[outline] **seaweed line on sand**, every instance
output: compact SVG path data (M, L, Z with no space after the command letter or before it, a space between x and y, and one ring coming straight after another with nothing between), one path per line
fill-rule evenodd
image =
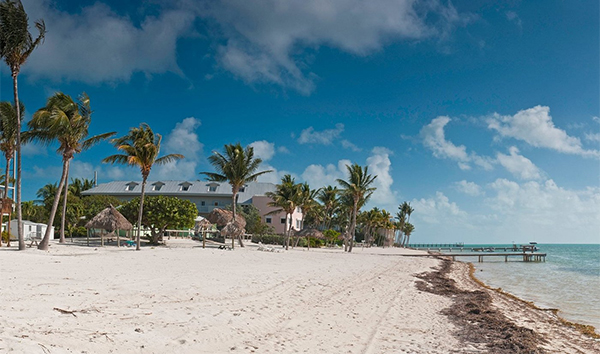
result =
M546 352L539 345L547 342L542 336L530 329L518 326L512 322L505 316L491 307L492 299L487 292L480 290L473 291L461 290L455 285L455 281L447 276L450 271L452 262L445 259L440 259L442 263L438 270L416 275L421 281L416 281L416 287L420 290L448 297L453 300L453 305L441 311L459 328L455 334L463 343L484 344L490 353L499 354L509 354L528 353L537 354Z
M534 302L524 300L510 293L505 291L501 288L493 288L488 285L476 277L475 272L475 268L473 264L469 262L468 264L469 270L469 278L479 285L485 288L499 293L505 296L520 302L534 309L544 311L549 311L553 313L562 324L568 327L572 327L581 333L594 339L600 339L600 335L596 331L595 327L591 325L586 325L573 322L567 320L561 317L558 313L559 309L551 308L541 308L535 305Z

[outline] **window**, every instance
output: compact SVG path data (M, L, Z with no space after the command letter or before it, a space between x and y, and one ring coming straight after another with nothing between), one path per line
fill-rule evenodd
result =
M165 183L159 182L157 182L152 185L152 190L155 191L160 191L164 184Z
M205 201L201 201L201 206L205 206Z
M189 191L190 187L193 184L188 182L182 182L184 183L180 183L180 190L183 191Z
M214 203L214 206L218 206L219 204L216 200Z
M240 187L239 190L239 192L243 193L244 191L245 193L245 187Z
M286 224L286 218L281 218L280 222L282 223L280 224Z
M131 182L127 184L126 183L126 187L125 190L128 191L133 191L134 189L134 188L139 184L135 182Z
M267 224L271 224L272 223L272 219L271 217L267 217L266 216L265 221Z
M302 208L298 207L296 208L296 212L301 213L301 209Z
M297 219L296 222L296 227L297 229L301 229L301 220Z

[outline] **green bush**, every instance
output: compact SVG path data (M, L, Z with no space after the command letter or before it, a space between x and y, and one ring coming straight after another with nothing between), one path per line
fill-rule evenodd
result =
M8 243L9 239L9 237L10 237L8 232L7 231L3 231L2 234L2 242L7 243ZM13 239L16 237L12 236Z
M252 236L251 242L253 243L257 243L261 242L263 244L279 245L283 245L285 241L285 236L279 235L256 235L256 234Z
M310 239L310 247L313 248L318 248L323 246L324 245L324 241L323 240L312 237ZM307 241L308 240L304 237L300 238L298 245L300 247L306 247Z

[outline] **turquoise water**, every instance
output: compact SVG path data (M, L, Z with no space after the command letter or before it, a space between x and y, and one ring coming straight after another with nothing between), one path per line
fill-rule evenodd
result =
M600 333L600 244L538 244L539 252L547 253L546 262L524 262L516 257L505 264L504 257L485 257L483 263L477 263L477 258L471 257L457 258L460 260L473 262L477 270L475 276L490 286L496 288L500 288L525 300L532 301L538 306L544 308L558 308L561 317L574 322L591 325ZM499 247L512 245L465 245L465 247Z

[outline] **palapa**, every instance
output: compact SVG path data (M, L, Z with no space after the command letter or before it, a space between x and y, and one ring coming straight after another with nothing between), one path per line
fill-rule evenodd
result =
M224 236L238 237L244 234L245 233L245 229L238 223L229 222L226 225L221 231L221 235Z
M231 211L220 209L214 209L207 215L206 219L212 223L220 227L226 226L228 223L232 221L233 217L233 212ZM244 217L237 213L236 218L236 226L244 229L246 225L246 221L245 221Z
M297 236L307 237L311 237L315 238L322 239L324 238L324 234L320 230L313 228L305 228L307 229L303 229L296 233Z
M132 230L133 226L118 210L111 205L106 208L99 213L84 226L88 229L88 247L89 245L89 229L100 229L105 230L109 232L115 232L117 236L117 243L120 247L119 230ZM101 236L102 245L104 245L104 238Z

